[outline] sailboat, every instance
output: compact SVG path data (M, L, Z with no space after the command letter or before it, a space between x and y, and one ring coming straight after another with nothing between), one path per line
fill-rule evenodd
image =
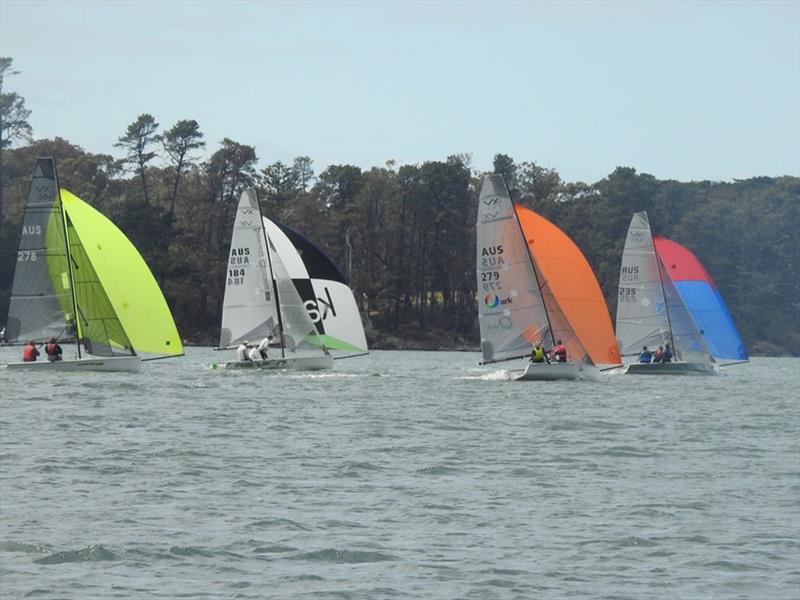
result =
M581 379L597 370L596 365L617 365L620 361L606 303L590 265L574 242L556 226L533 211L512 202L502 175L493 174L484 177L480 194L477 221L477 245L476 268L479 297L479 321L481 337L482 364L527 358L536 341L553 348L560 339L567 348L567 362L529 363L518 380L544 380Z
M37 163L23 217L23 224L12 287L5 333L6 343L21 344L29 340L75 342L76 358L51 362L42 358L35 362L8 363L8 369L59 370L138 371L142 361L183 355L183 348L171 314L162 293L142 257L123 233L108 219L74 194L58 186L55 161L51 158L39 158Z
M225 348L236 344L257 341L272 335L278 346L270 349L270 356L280 352L280 357L270 357L263 360L231 361L224 364L225 368L245 368L319 370L332 368L334 357L331 350L357 351L363 353L360 348L326 334L321 335L309 314L306 302L301 297L287 269L286 261L305 265L285 233L275 231L276 224L262 217L256 191L250 189L243 192L237 209L228 263L220 340L220 347ZM279 252L275 239L283 247ZM267 235L268 226L273 235ZM363 334L359 318L358 325ZM366 351L365 340L362 351Z
M651 350L669 344L675 356L672 363L630 363L624 372L632 374L715 374L719 366L748 361L748 355L728 310L712 279L695 255L680 244L661 236L652 237L647 212L633 214L626 238L620 274L616 326L619 347L623 357L637 357L645 345Z

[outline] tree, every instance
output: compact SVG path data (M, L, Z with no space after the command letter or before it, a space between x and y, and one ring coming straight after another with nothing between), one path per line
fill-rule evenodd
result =
M293 170L295 171L298 183L302 191L306 192L309 184L314 177L314 172L312 168L313 160L307 156L301 156L295 158L293 162Z
M191 151L204 147L203 134L199 129L198 123L194 120L180 120L171 128L157 138L161 143L165 151L170 158L175 170L172 188L169 203L169 217L173 216L179 183L188 165Z
M502 174L504 178L507 187L512 196L516 201L515 194L517 187L517 168L513 159L509 155L503 154L495 154L493 161L493 166L495 174Z
M20 72L12 69L13 58L0 57L0 227L2 226L4 212L3 207L4 203L3 196L4 178L2 156L4 150L15 142L20 140L31 141L32 128L28 122L30 110L26 109L24 99L17 94L4 92L4 81L6 77L18 74Z
M127 155L122 164L134 165L141 178L144 204L149 204L149 200L146 170L147 164L158 155L154 152L149 152L148 147L160 138L156 133L159 125L150 114L142 114L132 123L128 127L124 136L120 137L118 142L113 145L127 150Z
M296 195L300 189L297 171L293 168L286 165L281 161L277 161L262 170L263 178L262 182L266 190L266 200L271 211L276 211L286 206Z

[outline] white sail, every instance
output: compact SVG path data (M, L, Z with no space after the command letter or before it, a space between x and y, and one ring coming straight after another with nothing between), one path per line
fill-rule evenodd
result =
M478 311L483 361L490 362L523 356L529 353L533 343L549 335L547 316L526 242L502 175L489 175L484 178L480 194L477 221L477 247L476 266L478 297Z
M269 238L281 258L289 276L300 294L308 314L326 346L338 356L367 353L367 344L361 317L352 291L341 274L330 259L318 248L302 235L265 217L263 221Z
M634 213L628 229L622 259L619 283L616 319L616 328L619 351L622 356L637 356L645 345L652 350L671 341L665 300L659 270L648 219L646 212Z
M226 284L223 307L220 346L224 347L245 341L258 341L271 334L277 337L278 319L266 248L266 242L255 190L247 190L242 193L236 214L226 273Z

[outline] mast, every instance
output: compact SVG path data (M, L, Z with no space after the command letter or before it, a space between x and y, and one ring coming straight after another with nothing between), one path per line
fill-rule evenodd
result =
M661 292L664 299L665 315L667 319L669 334L670 344L674 356L677 360L677 348L675 347L672 330L671 322L670 320L668 302L663 283L661 265L661 260L656 251L652 238L652 233L650 236L650 242L655 258ZM648 233L649 231L649 219L648 221Z
M53 166L56 185L56 191L59 209L62 219L68 268L68 279L70 288L73 312L73 322L75 329L77 353L78 353L78 359L81 359L81 338L79 334L79 321L77 299L74 281L73 264L70 247L68 231L68 217L64 208L61 198L56 169L55 160L53 160Z
M548 330L551 338L551 348L555 347L556 343L546 303L544 297L541 293L542 285L540 284L534 259L529 246L517 214L513 199L511 203L514 214L515 220L518 226L519 231L524 241L528 257L533 270L537 288L542 299L542 303L547 323ZM509 191L509 199L510 197L510 189Z
M265 231L260 205L260 201L257 192L254 190L257 202L259 226L265 242L266 252L268 263L270 280L272 284L276 307L278 322L281 351L282 358L285 358L284 334L280 304L277 285L273 272L269 247L269 239Z

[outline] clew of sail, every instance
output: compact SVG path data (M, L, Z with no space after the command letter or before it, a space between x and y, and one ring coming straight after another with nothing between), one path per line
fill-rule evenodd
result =
M24 211L22 232L16 261L5 334L6 340L13 343L24 343L30 340L44 340L54 337L61 339L69 337L65 320L72 304L67 265L64 223L62 215L54 160L50 158L41 158L37 162L28 199Z
M270 335L278 336L278 316L266 248L266 244L255 190L246 190L240 198L236 213L227 267L220 339L220 347L238 344L244 341L258 341Z
M483 362L487 363L525 356L530 352L532 344L546 336L549 330L547 315L527 246L521 234L520 225L502 175L489 175L484 178L480 194L477 218L477 245L476 268L478 296L478 311Z
M527 208L517 205L516 211L536 269L552 331L553 341L562 340L567 349L569 360L591 362L597 364L611 365L621 363L607 305L592 268L579 248L569 236L548 220Z
M723 362L739 362L748 360L748 354L740 335L716 285L697 257L687 248L665 237L655 235L654 240L656 251L662 262L664 272L675 286L676 292L698 330L702 335L709 351L715 358Z
M95 332L105 327L104 337L113 348L123 348L126 344L115 323L119 323L133 351L147 359L183 355L183 348L171 312L157 283L142 257L125 235L108 219L88 204L62 187L60 195L66 217L69 223L71 248L79 242L82 252L76 258L78 269L73 269L73 277L82 265L90 265L95 273L79 277L87 305L78 304L79 312L98 312L98 316L92 316L87 331ZM108 318L111 312L115 313L116 321Z
M291 280L301 297L309 316L316 326L321 342L338 357L351 356L367 352L368 348L363 325L353 293L344 277L332 261L324 252L302 235L285 225L263 217L264 227L271 242L280 256Z

